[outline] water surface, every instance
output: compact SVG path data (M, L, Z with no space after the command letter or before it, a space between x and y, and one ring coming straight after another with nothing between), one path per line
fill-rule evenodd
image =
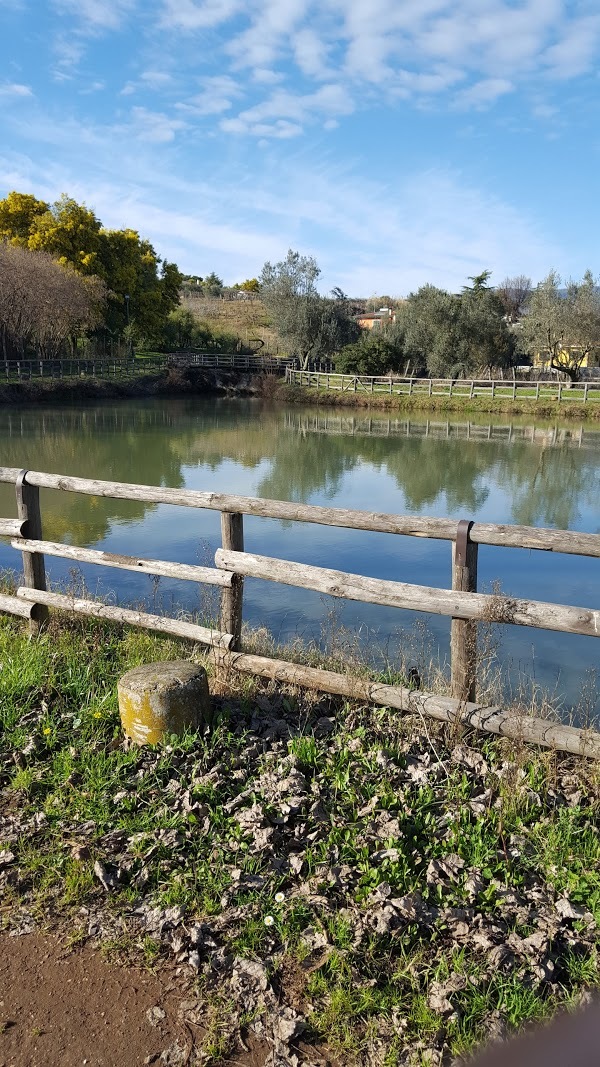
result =
M405 418L266 404L260 401L194 397L97 403L80 409L40 407L0 411L0 463L86 477L243 494L360 509L545 526L595 532L600 530L600 428L503 418L474 420ZM45 538L133 555L209 564L220 541L218 512L41 491ZM263 554L380 577L444 587L450 584L450 544L443 542L251 518L245 518L246 549ZM333 608L336 623L358 630L362 642L372 648L413 642L416 657L422 635L414 636L415 614L322 598L318 593L252 580L246 583L245 620L268 627L278 640L298 635L326 640ZM508 595L600 608L600 560L480 546L479 589L499 588ZM599 657L595 639L503 626L501 656L513 691L525 680L554 690L570 704L576 701ZM90 591L113 595L121 603L148 601L165 611L205 608L207 593L190 584L88 566L47 558L51 580L84 582ZM432 649L447 657L449 620L420 615L427 623ZM15 515L14 488L0 484L0 515ZM0 566L16 566L20 558L6 542L0 542Z

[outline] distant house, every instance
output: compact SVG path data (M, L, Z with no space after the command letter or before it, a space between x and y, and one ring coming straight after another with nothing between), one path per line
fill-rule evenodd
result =
M555 369L559 369L563 366L570 366L574 364L582 368L586 368L594 362L593 357L593 353L586 353L578 357L578 353L581 353L581 349L576 346L568 346L558 351L554 357ZM532 359L533 366L538 369L549 369L553 358L548 351L534 352Z
M373 329L380 329L395 322L396 320L396 312L390 308L384 307L375 312L363 312L356 316L355 320L361 328L372 330Z

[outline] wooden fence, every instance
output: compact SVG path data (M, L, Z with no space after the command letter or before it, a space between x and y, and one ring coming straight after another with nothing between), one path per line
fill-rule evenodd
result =
M166 357L153 357L155 358L133 359L105 358L75 359L0 360L0 380L11 381L19 381L36 379L58 379L70 377L94 377L103 378L131 376L145 372L160 369L166 365Z
M279 358L267 355L231 353L209 353L191 352L189 353L173 353L170 358L175 361L199 366L211 369L230 369L261 373L273 373L282 375L293 363L293 359Z
M0 381L19 381L37 379L59 379L69 377L119 378L162 369L169 365L198 366L210 369L276 374L282 375L292 361L268 356L233 353L193 352L172 353L156 356L130 359L112 358L52 359L0 360Z
M355 393L419 396L424 397L453 397L465 399L484 398L518 400L570 400L582 402L600 401L600 382L592 380L577 383L548 381L498 380L438 379L410 377L392 377L344 374L295 369L288 367L286 371L286 381L290 384L300 385L309 388Z
M14 596L0 596L0 610L27 618L34 633L43 625L50 607L148 628L212 646L215 661L234 668L427 715L447 721L463 721L481 729L600 758L600 735L532 718L516 717L505 711L476 704L476 622L495 622L600 637L600 611L477 592L478 545L490 545L564 553L600 559L600 535L531 527L365 512L216 493L96 480L0 467L0 482L15 484L18 519L0 519L0 536L11 538L12 547L22 554L24 582ZM451 699L244 653L241 648L244 577L253 577L314 590L340 598L448 616L451 620ZM43 540L39 493L40 488L88 495L213 510L221 513L222 547L215 553L215 567L202 567L115 554ZM443 589L369 577L257 555L244 550L243 515L450 541L452 589ZM221 617L218 629L53 592L46 587L45 555L220 586L221 590Z

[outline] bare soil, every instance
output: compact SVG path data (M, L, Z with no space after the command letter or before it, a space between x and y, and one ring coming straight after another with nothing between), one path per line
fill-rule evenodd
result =
M174 968L162 962L159 974L106 961L90 944L70 946L57 936L33 933L20 936L0 935L0 1067L147 1067L183 1067L198 1062L196 1055L205 1031L181 1020L179 1008L183 999L189 1003L189 982L179 980ZM272 1049L250 1038L244 1052L226 1056L227 1067L265 1067L272 1062ZM308 1053L320 1064L334 1066L319 1050L300 1042L298 1052Z
M175 983L134 968L123 968L109 964L87 946L70 949L53 936L30 934L18 937L0 936L0 1067L117 1067L160 1062L161 1053L178 1042L183 1050L189 1049L191 1038L177 1018L178 997Z

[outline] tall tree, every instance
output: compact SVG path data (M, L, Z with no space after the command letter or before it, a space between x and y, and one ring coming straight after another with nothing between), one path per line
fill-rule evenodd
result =
M39 200L33 195L11 191L6 198L0 201L0 241L7 241L15 246L28 247L30 237L36 221L39 216L43 216L49 209L49 205L45 201Z
M149 241L143 238L133 229L112 230L104 228L92 210L67 196L63 196L51 206L28 195L13 192L0 202L0 238L29 249L46 252L61 263L86 276L98 276L108 287L109 297L106 307L104 327L112 333L120 333L128 326L133 337L150 339L160 331L170 312L178 306L182 276L175 265L160 258Z
M37 214L32 223L28 245L31 250L45 251L64 264L68 264L81 273L89 275L99 273L99 256L101 223L92 210L64 194L42 214Z
M500 303L494 292L487 284L489 271L470 279L474 285L465 287L459 296L430 285L423 286L398 309L396 329L401 330L404 337L404 354L417 371L425 367L430 375L436 377L457 377L480 373L483 369L510 363L514 348L514 341L505 321Z
M106 297L105 285L98 278L81 276L70 267L61 265L47 253L31 251L2 242L0 246L0 347L3 358L22 358L31 352L44 358L57 356L74 336L92 330L100 321Z
M496 288L496 293L502 305L507 322L513 324L518 321L525 310L532 290L531 278L524 275L506 277Z
M285 260L272 265L269 261L265 263L259 279L262 299L281 337L289 343L292 354L298 357L303 367L307 366L311 359L318 359L330 355L358 337L359 329L350 316L344 294L340 298L326 299L319 294L316 285L320 270L314 258L301 255L290 249Z
M523 349L532 355L539 354L546 356L552 369L565 372L572 382L580 380L582 368L600 351L600 290L598 282L588 269L580 282L568 281L565 291L561 291L561 277L552 270L531 294L527 313L521 321L521 336Z

